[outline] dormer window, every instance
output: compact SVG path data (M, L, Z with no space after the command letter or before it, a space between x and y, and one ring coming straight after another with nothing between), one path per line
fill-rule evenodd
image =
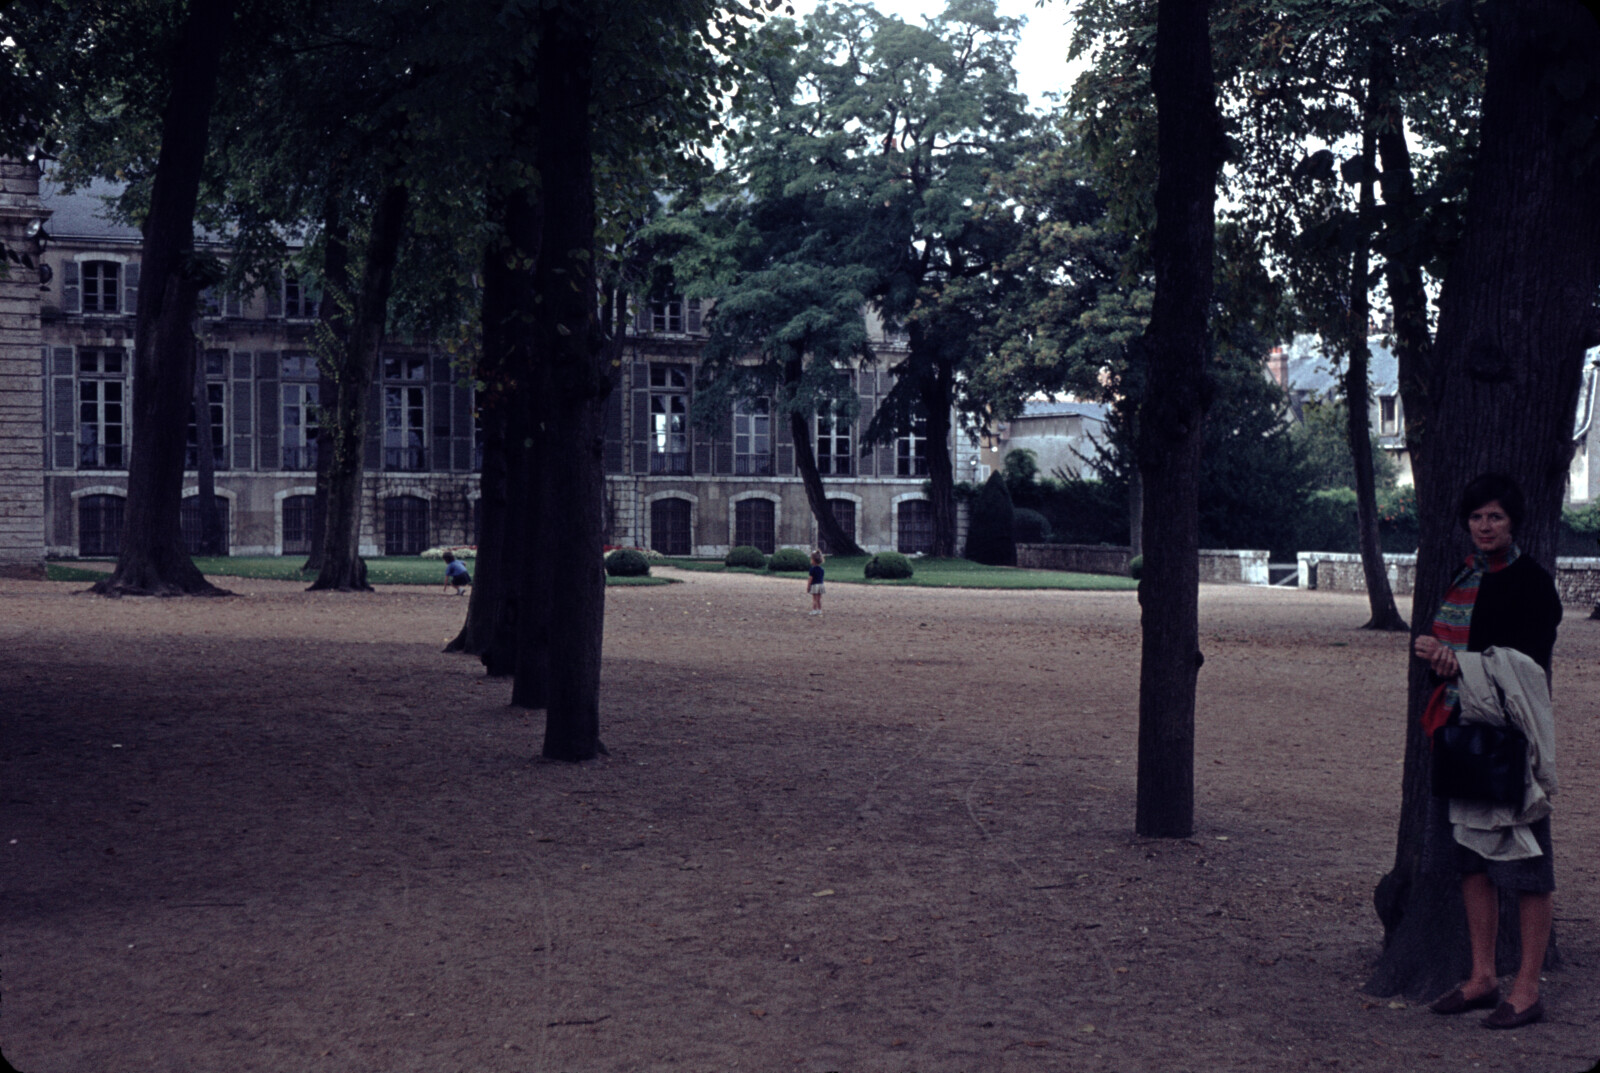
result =
M120 311L119 293L121 277L119 263L110 261L86 261L81 263L82 281L82 309L84 313L116 314Z

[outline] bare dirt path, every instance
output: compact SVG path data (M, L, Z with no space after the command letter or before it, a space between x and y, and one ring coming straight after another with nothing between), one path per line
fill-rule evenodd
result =
M960 592L830 586L825 615L809 619L801 584L750 576L684 575L685 584L609 592L603 730L611 758L577 767L536 762L543 717L506 707L507 687L438 648L458 625L465 603L436 589L387 589L375 596L308 595L297 584L226 579L234 599L102 601L69 584L0 581L0 1045L25 1073L122 1071L814 1071L1587 1070L1600 1055L1600 898L1595 885L1600 820L1600 627L1572 608L1556 653L1562 792L1557 804L1558 927L1567 963L1545 983L1551 1022L1509 1034L1358 993L1380 937L1369 893L1391 858L1398 797L1404 639L1360 633L1360 597L1206 586L1197 760L1199 830L1184 842L1133 838L1138 608L1131 593Z

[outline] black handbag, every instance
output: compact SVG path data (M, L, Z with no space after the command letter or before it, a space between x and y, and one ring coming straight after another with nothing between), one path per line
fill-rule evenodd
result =
M1521 807L1526 787L1527 739L1522 732L1510 724L1466 723L1459 721L1459 707L1447 723L1435 730L1433 737L1432 793L1437 796Z

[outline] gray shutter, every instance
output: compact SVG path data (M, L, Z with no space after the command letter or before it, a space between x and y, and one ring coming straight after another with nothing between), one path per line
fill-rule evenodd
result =
M72 376L58 376L53 378L52 435L54 443L55 467L59 469L71 469L77 467L74 452L76 427L75 382Z
M74 314L81 312L81 298L80 267L76 261L68 260L63 263L62 298L62 309L64 313Z
M384 422L382 385L374 382L369 391L367 420L364 441L363 463L365 470L375 472L382 469L383 455L383 436Z
M75 372L74 362L75 354L74 348L67 346L58 346L51 349L51 353L53 357L53 367L52 371L54 375L71 377Z
M604 404L603 472L607 474L621 474L625 472L623 426L625 390L619 375L614 379L612 389Z
M232 376L237 380L248 380L252 378L252 354L247 351L234 351Z
M649 331L651 327L649 302L639 298L635 311L634 326L637 333L644 333Z
M435 383L431 390L431 427L428 439L430 469L435 472L448 472L451 467L450 451L451 417L451 389L448 383ZM448 362L444 361L445 370L448 375ZM435 364L436 378L439 365Z
M703 321L702 312L702 301L698 298L691 298L686 301L686 312L685 323L688 332L697 334L702 332Z
M781 431L775 431L774 436L780 440L776 444L776 474L780 476L794 476L796 471L795 462L795 450L787 416L785 414L781 423Z
M252 382L247 379L236 379L232 385L233 391L232 409L233 413L233 441L234 469L243 471L253 468L253 431ZM237 373L238 354L235 359Z
M265 286L266 314L269 319L283 316L283 305L282 301L283 281L281 273L274 272Z
M473 454L474 444L474 425L472 409L473 389L469 384L465 386L458 384L452 390L454 441L454 469L459 472L472 472L474 468Z
M732 475L734 467L733 455L734 443L733 409L730 407L713 442L713 472L717 475Z
M256 467L264 472L282 468L280 428L281 418L281 393L279 385L279 353L274 351L261 351L256 354L257 380L257 441L259 449Z
M228 317L243 317L243 299L241 295L230 292L224 296L223 309L224 315Z
M649 380L647 363L635 362L632 366L633 403L632 426L633 448L633 474L640 476L649 475Z
M124 303L123 312L130 316L136 315L138 307L138 293L141 270L140 264L136 262L123 265L123 289Z
M702 431L690 427L690 440L691 474L710 474L712 467L712 444L711 435Z

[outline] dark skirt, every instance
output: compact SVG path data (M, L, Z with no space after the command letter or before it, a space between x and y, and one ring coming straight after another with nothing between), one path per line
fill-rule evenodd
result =
M1546 893L1555 891L1550 817L1546 817L1529 827L1542 852L1542 856L1510 861L1491 861L1455 842L1448 816L1448 799L1430 798L1430 830L1423 865L1448 868L1462 876L1485 873L1496 888L1534 893Z

